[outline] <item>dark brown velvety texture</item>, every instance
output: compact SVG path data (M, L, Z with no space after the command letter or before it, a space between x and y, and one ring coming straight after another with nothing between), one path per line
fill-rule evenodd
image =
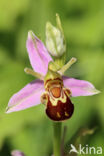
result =
M69 97L68 97L66 94L67 98L65 103L63 103L59 100L57 105L55 106L53 106L51 102L50 103L50 99L47 105L46 112L46 113L50 119L54 120L55 121L61 121L69 119L72 115L74 111L74 106L71 101Z

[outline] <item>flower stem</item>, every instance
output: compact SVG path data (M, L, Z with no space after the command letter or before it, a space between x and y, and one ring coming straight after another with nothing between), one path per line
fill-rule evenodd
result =
M62 123L60 122L53 122L53 148L54 156L61 156L61 129Z

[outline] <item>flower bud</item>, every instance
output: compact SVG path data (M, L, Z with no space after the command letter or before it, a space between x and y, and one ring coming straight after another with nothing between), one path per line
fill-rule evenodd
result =
M46 46L50 54L55 57L59 57L63 55L66 50L66 48L64 36L62 29L60 20L58 15L56 15L56 17L57 27L54 27L51 23L47 22L46 27Z

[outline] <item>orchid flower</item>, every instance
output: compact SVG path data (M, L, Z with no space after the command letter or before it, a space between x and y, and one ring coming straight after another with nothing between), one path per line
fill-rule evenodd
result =
M71 101L70 97L84 96L88 96L96 94L100 93L99 92L99 91L95 89L95 88L90 82L83 80L79 80L77 79L64 76L65 71L75 62L76 62L76 58L73 58L59 70L52 70L52 66L54 62L52 58L49 54L47 49L44 45L41 40L40 40L35 36L33 32L30 31L28 34L28 38L26 44L27 49L31 65L33 69L25 68L25 72L34 76L38 78L38 79L33 81L28 84L18 92L11 97L8 104L7 113L14 112L26 109L30 107L36 106L40 104L41 103L45 104L46 109L45 110L49 118L55 121L62 121L68 119L72 116L74 110L74 106Z
M18 150L14 150L11 152L11 156L25 156L24 153Z

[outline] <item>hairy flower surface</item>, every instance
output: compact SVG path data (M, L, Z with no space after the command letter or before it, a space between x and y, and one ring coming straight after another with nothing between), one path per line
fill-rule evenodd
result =
M90 82L69 77L63 76L65 71L77 60L73 57L67 64L63 65L63 67L58 70L57 71L58 68L55 69L55 65L53 60L49 54L48 51L44 45L41 40L39 40L31 31L28 33L28 37L26 45L31 65L33 69L26 68L25 71L28 74L35 76L40 79L38 79L33 81L28 84L18 92L12 96L8 104L7 113L23 110L33 106L35 106L41 103L45 104L46 109L46 113L50 119L54 120L55 121L62 121L68 119L72 116L74 110L74 106L71 101L70 99L71 97L84 96L88 96L96 94L100 93L99 92L99 91L95 89L95 88Z

